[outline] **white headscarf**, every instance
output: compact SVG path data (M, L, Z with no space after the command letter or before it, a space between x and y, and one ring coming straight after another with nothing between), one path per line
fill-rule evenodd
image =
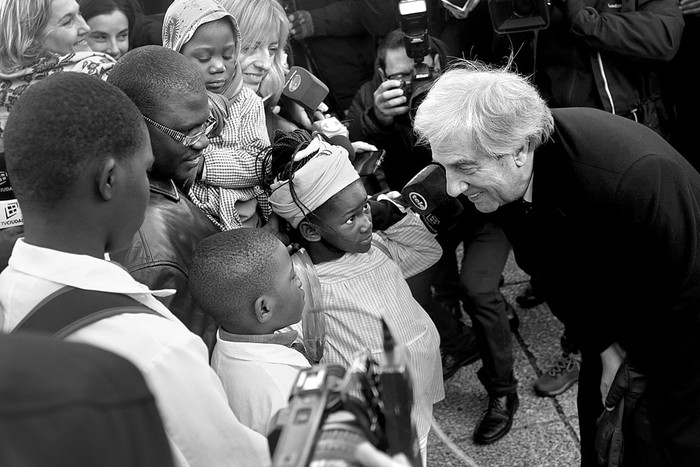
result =
M294 161L299 161L314 153L312 158L303 166L295 172L291 180L295 196L291 193L290 180L275 181L271 186L272 192L269 198L273 211L288 221L295 229L304 217L322 205L330 198L355 181L359 179L359 175L349 159L347 150L339 146L329 144L319 135L314 138L305 149L299 151L294 157Z

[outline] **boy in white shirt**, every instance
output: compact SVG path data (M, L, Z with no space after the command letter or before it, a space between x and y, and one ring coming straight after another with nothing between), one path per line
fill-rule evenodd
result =
M214 318L219 325L216 344L210 364L221 378L231 408L242 423L267 437L271 418L282 408L287 406L290 393L299 371L310 366L305 356L292 346L297 337L297 331L282 329L299 322L304 305L304 293L285 245L273 235L262 229L242 228L215 234L202 241L195 250L189 281L191 292L197 304Z

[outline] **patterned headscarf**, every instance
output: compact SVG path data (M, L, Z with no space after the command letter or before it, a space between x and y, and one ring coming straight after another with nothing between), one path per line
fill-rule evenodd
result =
M224 18L229 19L234 33L236 44L235 58L240 56L241 40L239 27L234 17L221 5L213 0L175 0L166 11L164 18L162 33L163 46L180 53L184 45L191 40L197 29L204 24ZM231 103L243 87L242 74L240 65L236 59L235 70L231 79L218 94L224 95Z
M359 179L359 175L349 159L347 150L342 147L329 144L319 134L306 147L295 154L293 161L297 162L312 156L307 163L295 171L289 180L275 181L271 186L272 191L269 200L274 212L286 219L295 229L305 217L347 186Z

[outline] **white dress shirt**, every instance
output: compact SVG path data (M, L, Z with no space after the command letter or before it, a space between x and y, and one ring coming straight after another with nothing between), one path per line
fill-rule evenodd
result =
M170 291L151 291L144 285L136 282L119 264L89 256L72 254L30 245L19 238L14 248L8 266L0 275L0 325L5 332L11 331L42 299L66 285L83 289L126 294L161 314L166 319L150 314L123 314L103 319L87 326L68 336L67 340L95 345L125 357L139 368L155 397L170 443L176 465L209 467L220 466L265 466L271 463L266 438L240 424L228 406L221 382L209 365L207 350L202 340L192 333L152 295L168 295Z
M287 406L292 388L301 369L310 367L309 363L299 351L278 343L243 342L230 340L232 335L224 332L220 329L217 335L217 342L212 356L211 365L220 377L231 408L241 422L256 431L267 436L272 418L279 410Z

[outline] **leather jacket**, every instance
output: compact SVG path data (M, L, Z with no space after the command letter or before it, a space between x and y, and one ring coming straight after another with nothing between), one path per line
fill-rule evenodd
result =
M192 332L200 336L208 346L210 356L216 341L216 332L217 326L212 317L199 308L193 301L188 284L188 271L195 247L201 240L220 231L206 215L183 195L176 187L172 180L163 181L150 179L150 198L143 223L128 248L112 254L110 258L122 264L135 279L153 289L176 289L175 295L164 298L164 303Z

